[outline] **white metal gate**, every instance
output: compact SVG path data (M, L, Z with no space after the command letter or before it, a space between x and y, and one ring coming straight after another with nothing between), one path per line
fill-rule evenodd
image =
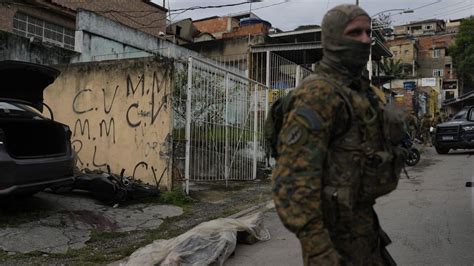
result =
M188 58L188 65L186 101L185 136L186 143L185 158L185 175L187 193L189 188L189 181L205 181L252 180L257 178L257 164L265 164L265 146L263 136L263 126L267 102L268 88L262 84L197 58Z

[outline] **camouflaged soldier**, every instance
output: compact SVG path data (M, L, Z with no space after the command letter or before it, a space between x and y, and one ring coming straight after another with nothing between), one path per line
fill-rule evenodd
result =
M408 132L412 140L413 140L417 137L418 127L418 118L416 117L416 113L413 111L412 111L407 115L406 124L407 122Z
M362 75L367 63L370 50L370 18L364 10L354 5L340 5L327 12L322 23L323 58L314 74L308 78L292 93L291 102L285 112L282 126L278 136L277 153L277 162L273 172L273 197L279 217L287 228L296 234L301 243L305 265L388 265L394 263L384 248L390 241L381 229L373 207L376 198L390 192L396 188L403 163L403 152L393 145L404 137L403 114L395 114L384 107Z
M426 145L430 145L431 147L431 142L430 127L432 126L433 122L430 115L427 112L422 119L420 125L421 123L421 133L423 140L423 144Z

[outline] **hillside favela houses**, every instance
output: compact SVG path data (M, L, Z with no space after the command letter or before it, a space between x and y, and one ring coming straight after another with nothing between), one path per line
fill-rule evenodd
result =
M420 21L394 27L393 35L386 43L393 55L393 60L400 65L401 71L396 75L399 77L391 81L389 85L396 94L393 101L401 106L414 111L421 115L425 113L433 114L440 110L451 113L457 111L457 109L448 109L444 104L459 97L462 93L459 81L457 78L452 58L449 54L449 47L454 43L456 35L459 30L460 20L447 21L436 19L429 19L431 20Z

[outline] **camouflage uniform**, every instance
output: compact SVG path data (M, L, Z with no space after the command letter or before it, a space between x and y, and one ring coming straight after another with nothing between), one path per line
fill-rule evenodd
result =
M435 127L439 124L443 123L443 119L441 115L440 116L439 112L437 112L434 117L432 123L433 121L432 126Z
M421 132L423 140L423 144L429 144L431 143L430 128L431 127L433 122L432 121L431 117L427 114L425 114L421 121Z
M277 212L284 225L298 237L301 243L305 265L338 265L342 263L350 263L354 265L387 265L384 246L388 244L373 208L376 198L395 189L403 162L386 151L391 149L382 133L383 125L380 106L376 96L369 87L369 83L364 80L351 78L346 72L338 70L326 63L324 58L316 71L317 75L310 76L294 91L291 106L285 116L279 138L277 164L273 171L273 197ZM343 5L353 8L360 9L351 5Z
M415 116L414 111L407 116L407 125L409 133L412 139L414 139L417 137L418 127L418 118Z

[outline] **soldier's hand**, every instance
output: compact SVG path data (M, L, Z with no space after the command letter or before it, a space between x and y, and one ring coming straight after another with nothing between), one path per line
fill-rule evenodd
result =
M342 265L342 259L340 255L338 254L336 250L332 249L331 249L326 252L318 255L312 256L305 256L304 261L305 259L305 266L331 266Z

